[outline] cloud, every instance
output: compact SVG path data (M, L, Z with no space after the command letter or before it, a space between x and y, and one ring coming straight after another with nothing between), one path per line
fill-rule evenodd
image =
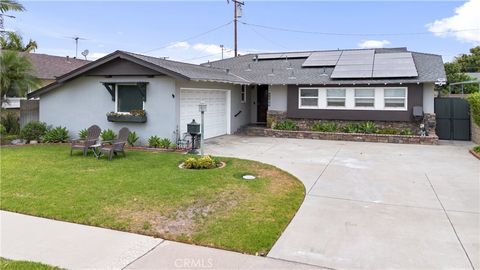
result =
M390 41L386 40L364 40L358 44L358 47L361 48L382 48L385 46L390 44Z
M167 49L186 49L190 48L190 44L187 42L176 42L172 44L167 47Z
M455 8L455 15L435 21L426 25L429 31L440 37L447 37L451 36L461 41L467 42L475 44L480 44L480 18L479 14L480 8L480 0L470 0L459 7ZM464 30L477 29L472 31L466 31Z

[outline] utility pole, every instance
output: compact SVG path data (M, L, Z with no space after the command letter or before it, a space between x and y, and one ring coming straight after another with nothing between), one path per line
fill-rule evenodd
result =
M238 49L237 38L238 40L237 33L237 22L239 17L242 17L241 10L241 6L245 4L244 3L243 1L236 0L232 0L232 1L234 5L234 57L237 57L238 55ZM227 0L227 3L229 3L229 0ZM240 15L239 12L238 12L240 9Z
M220 45L221 51L221 58L223 61L224 57L224 45Z

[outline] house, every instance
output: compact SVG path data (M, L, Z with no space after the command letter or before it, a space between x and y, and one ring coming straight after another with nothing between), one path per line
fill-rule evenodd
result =
M55 81L57 77L80 67L90 62L90 61L67 57L63 57L45 54L29 53L24 53L29 59L32 65L34 74L40 81L39 87L45 86ZM6 109L11 109L18 110L20 107L20 100L25 99L24 97L7 97L8 101L1 106Z
M434 86L436 82L443 82L446 78L441 56L432 54L411 52L404 48L385 49L363 49L253 54L197 65L178 62L121 51L117 51L59 77L55 82L29 94L28 98L40 98L40 120L52 125L63 125L74 133L93 124L117 130L122 126L127 126L145 140L148 136L155 135L174 139L186 132L187 124L194 119L199 120L198 104L203 101L207 104L205 138L234 133L245 125L289 118L303 123L318 120L351 121L370 120L386 126L418 126L424 116L434 123ZM145 110L147 119L129 118L129 111ZM106 116L111 112L126 116L115 119Z

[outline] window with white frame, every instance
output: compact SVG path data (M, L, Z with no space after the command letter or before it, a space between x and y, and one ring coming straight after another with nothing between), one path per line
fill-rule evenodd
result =
M318 89L306 88L301 88L299 94L299 107L302 108L314 108L318 107L318 100L319 96Z
M246 103L246 86L242 86L241 93L241 103Z
M355 108L356 107L374 107L375 103L375 89L354 89Z
M144 98L140 89L140 86L136 84L126 84L124 85L117 85L116 92L116 112L120 112L127 113L131 112L133 110L144 110Z
M327 107L345 107L346 101L346 89L327 89Z
M404 88L387 88L389 89L384 89L384 107L387 108L391 108L395 109L396 108L400 109L406 107L406 89Z

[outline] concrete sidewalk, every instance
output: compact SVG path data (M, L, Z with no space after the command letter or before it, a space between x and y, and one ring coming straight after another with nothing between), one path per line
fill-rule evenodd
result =
M221 250L173 242L151 237L89 226L24 215L0 210L0 256L9 259L34 261L69 269L185 269L198 268L221 269L313 269L313 266L281 260L254 256Z

